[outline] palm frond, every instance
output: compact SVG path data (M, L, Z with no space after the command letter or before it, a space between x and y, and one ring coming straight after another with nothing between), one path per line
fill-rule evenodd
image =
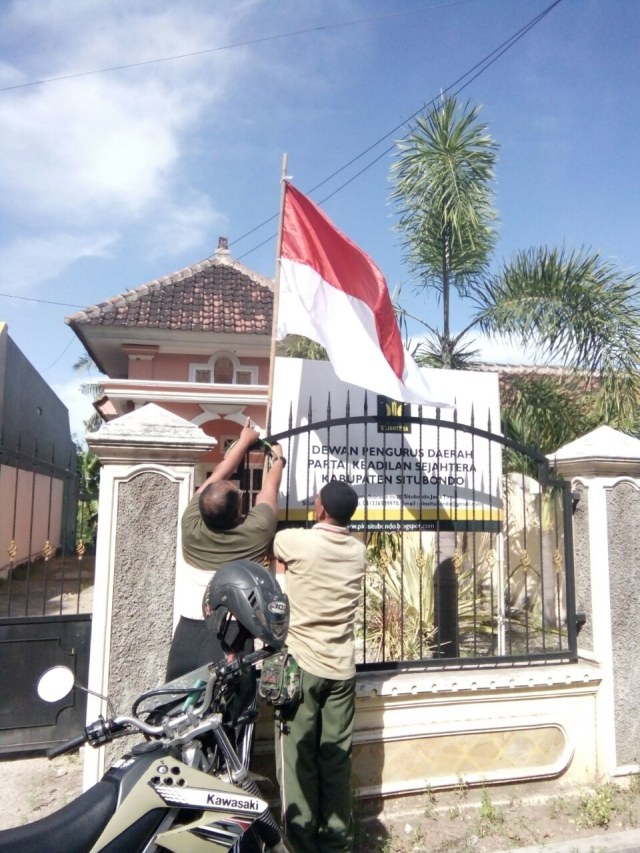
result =
M285 357L302 358L312 360L329 360L326 351L320 344L301 335L287 335L279 346L281 352Z
M472 344L464 339L464 335L452 336L448 337L441 333L434 330L431 335L418 345L414 354L415 361L419 366L437 368L445 367L457 370L472 369L479 364L480 350L470 348Z
M463 294L485 270L496 239L494 223L497 218L493 205L493 180L497 146L489 134L486 125L479 122L479 107L459 106L455 98L450 98L426 115L418 118L407 137L398 144L399 157L392 167L392 179L395 185L391 197L397 206L400 216L398 226L404 236L411 264L421 277L420 286L443 287L443 267L452 278L452 284Z
M483 289L474 297L479 309L477 320L483 331L489 335L499 333L521 341L533 340L540 344L547 358L580 369L596 372L609 368L626 372L640 364L640 304L638 294L640 275L621 273L597 254L586 250L568 252L563 249L542 247L519 252L511 262L504 265L495 277L487 280Z

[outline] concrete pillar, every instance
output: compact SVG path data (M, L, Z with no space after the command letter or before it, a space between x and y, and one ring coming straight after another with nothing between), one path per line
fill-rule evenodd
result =
M87 443L102 463L99 500L100 508L96 552L93 620L89 674L88 721L109 713L104 697L108 696L120 714L129 714L132 702L140 693L162 683L172 633L180 608L180 575L184 568L180 555L180 517L194 491L194 465L200 456L216 443L198 427L154 404L148 405L103 425L98 432L87 435ZM95 783L121 748L117 749L85 750L84 788Z
M597 700L597 739L598 773L604 777L640 772L640 719L637 712L637 691L640 680L640 440L603 425L590 433L566 445L550 458L561 475L571 479L573 489L579 499L574 525L577 611L586 610L587 624L579 636L580 654L585 657L593 657L602 669L602 681Z

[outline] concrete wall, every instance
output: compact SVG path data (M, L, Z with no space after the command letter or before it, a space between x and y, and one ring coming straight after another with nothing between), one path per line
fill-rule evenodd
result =
M578 608L588 615L579 639L581 654L578 663L487 666L387 673L358 673L357 710L354 744L354 782L362 797L394 797L459 786L550 781L549 794L636 770L638 731L635 691L639 679L640 641L633 604L640 579L640 536L636 522L640 508L640 480L628 475L606 476L581 456L570 464L560 459L579 496L574 521L575 561ZM170 640L171 602L179 602L179 519L193 490L193 472L199 456L210 448L210 441L198 428L156 406L150 405L105 425L88 442L103 461L95 597L102 607L95 607L89 685L94 691L116 697L121 711L136 694L161 682ZM273 727L271 709L264 707L257 729L255 771L273 778ZM105 765L88 753L84 784L93 783ZM93 697L87 714L92 719L105 712L104 703ZM607 434L607 444L615 448L618 439ZM640 441L636 473L640 477Z
M357 706L353 753L353 783L361 797L394 797L432 790L453 788L461 784L482 785L554 780L554 792L595 781L599 774L595 733L597 726L597 695L600 683L599 667L587 661L576 664L528 667L488 668L472 671L420 672L384 675L360 672L357 681ZM255 768L258 773L274 779L272 710L263 708L257 731Z
M578 639L579 648L593 651L593 613L591 599L592 594L591 579L591 560L589 536L589 491L581 484L577 484L574 492L578 499L573 516L574 565L576 596L576 612L585 614L586 622L580 630Z
M607 512L607 534L608 538L613 666L613 676L615 688L615 744L617 765L640 765L640 718L638 714L638 692L640 685L640 482L621 481L615 484L606 494Z
M174 586L175 579L178 484L159 471L141 471L119 485L117 513L117 533L114 552L113 587L111 629L109 695L118 709L129 709L144 687L164 681L167 657L166 651L172 635ZM107 763L122 753L121 744L116 744L107 751Z
M3 446L13 449L17 449L19 436L22 436L22 450L29 454L37 448L38 459L60 466L67 466L74 457L74 444L70 434L68 410L8 335L8 326L0 323L0 359L3 363L0 372L2 387L0 394L0 423L3 429Z
M598 766L604 778L640 772L639 744L640 726L637 710L637 693L640 676L640 630L636 613L640 580L640 441L604 425L560 449L554 456L559 472L572 481L572 487L580 496L574 529L578 602L588 612L588 622L579 638L579 646L585 656L590 656L600 668L602 681L597 697L597 730Z
M196 427L153 403L102 426L98 432L87 436L88 443L103 463L100 485L100 515L96 551L93 622L89 672L88 721L108 713L106 696L114 701L119 713L129 713L133 699L146 690L163 683L176 606L176 570L179 548L179 520L194 490L194 468L198 457L211 448L212 441ZM105 756L105 750L85 750L85 788L96 782L111 759L122 752L116 744Z
M74 547L75 515L75 496L73 477L76 465L76 448L70 433L68 410L11 339L6 324L0 322L0 437L2 453L0 463L0 577L8 575L11 567L41 556L47 543L55 550L63 544L70 549Z

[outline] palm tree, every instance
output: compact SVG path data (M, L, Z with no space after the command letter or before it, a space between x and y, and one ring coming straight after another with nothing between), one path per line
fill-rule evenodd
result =
M310 360L328 360L326 350L318 343L300 335L291 334L286 336L279 346L280 351L285 357L298 358L302 358Z
M488 268L495 242L491 184L497 147L478 118L478 108L460 107L452 97L421 118L399 147L400 157L391 169L395 187L392 196L400 211L399 228L405 235L408 261L420 277L416 288L435 288L443 299L443 329L437 329L420 319L429 332L428 341L416 350L416 361L425 365L460 368L473 367L477 354L468 335L475 326L489 336L506 337L523 346L535 343L545 358L561 363L568 371L555 377L535 375L513 379L502 399L506 428L510 436L547 453L602 422L633 433L638 429L640 346L639 275L620 272L596 253L584 248L576 251L543 247L522 251L492 274ZM476 310L464 330L452 336L449 326L450 292L452 284L459 297L471 300Z
M604 423L633 433L638 427L638 415L640 355L640 328L639 275L618 271L598 254L586 249L575 251L542 247L520 252L471 295L477 307L474 323L487 334L505 336L517 342L535 341L543 358L548 361L556 361L569 368L570 379L557 387L559 398L570 399L578 430L564 438L568 440L588 428ZM541 381L529 390L538 393L546 386ZM551 412L553 408L547 399L546 409Z
M96 368L93 360L86 354L79 357L73 366L73 371L90 373L92 368ZM87 395L95 399L103 393L103 388L99 382L91 382L81 384L82 393ZM100 427L102 420L98 412L94 412L84 423L85 429L89 432L94 432Z
M418 118L411 132L399 145L400 156L391 169L395 187L391 197L398 205L400 213L399 228L404 235L408 258L412 268L419 276L418 289L435 288L442 300L443 312L441 331L424 323L436 340L443 367L451 367L461 335L452 340L450 333L450 296L452 287L462 297L468 295L485 275L496 238L493 224L497 218L493 205L493 180L497 146L479 120L477 107L459 107L455 98L448 98L437 108Z

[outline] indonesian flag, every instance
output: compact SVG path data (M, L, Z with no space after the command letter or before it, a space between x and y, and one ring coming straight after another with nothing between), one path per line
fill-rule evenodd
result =
M333 224L315 204L287 182L285 191L280 260L280 293L277 336L280 340L288 334L298 334L315 341L325 348L336 375L343 381L399 401L439 407L452 406L444 394L432 388L403 345L384 276L374 262Z

